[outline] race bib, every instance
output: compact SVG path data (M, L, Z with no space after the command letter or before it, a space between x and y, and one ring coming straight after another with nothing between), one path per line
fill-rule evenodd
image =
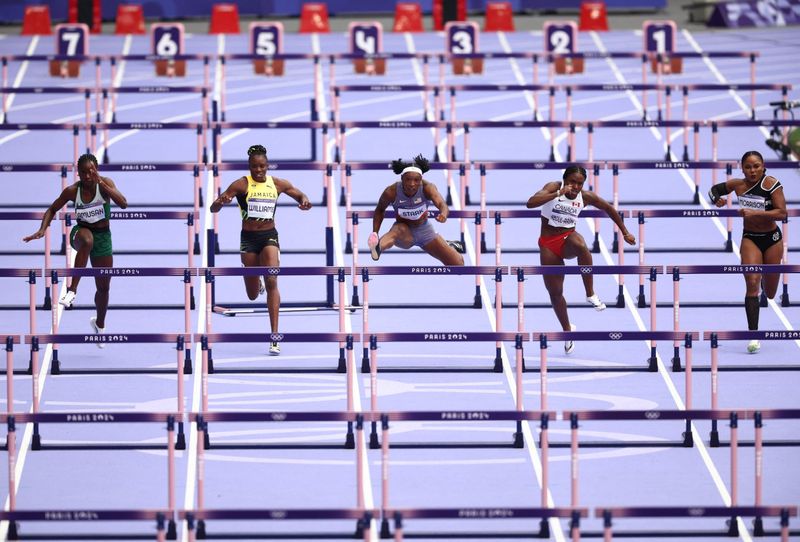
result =
M745 195L741 195L738 199L740 209L742 210L746 209L753 210L764 211L766 206L765 198L759 196Z
M555 227L572 228L576 226L578 216L581 210L581 204L573 200L566 199L563 201L559 200L554 203L548 220L548 224Z
M248 218L266 220L273 220L275 212L276 202L273 200L268 200L251 198L248 202Z
M77 220L84 223L95 223L105 219L105 211L103 202L97 202L76 208L76 214Z

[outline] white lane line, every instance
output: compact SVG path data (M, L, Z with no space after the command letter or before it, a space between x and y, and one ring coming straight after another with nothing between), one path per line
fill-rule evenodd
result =
M20 86L28 67L29 62L24 60L21 64L14 81L11 87L15 88ZM26 52L26 56L30 56L34 53L39 41L39 34L32 37ZM6 105L6 110L10 109L16 95L15 94L5 95ZM1 122L7 122L4 117ZM1 111L0 115L2 115Z
M724 504L729 507L731 503L731 496L716 466L710 456L702 436L693 422L691 428L696 446L695 447L702 459ZM676 406L681 410L685 410L686 406L674 384L659 354L656 354L658 370ZM647 329L636 308L636 305L626 285L623 289L626 306L631 314L639 330L643 331ZM600 247L602 255L607 265L614 265L614 261L603 239L600 237ZM740 532L740 538L747 542L753 542L743 521L739 516L737 520ZM624 81L612 58L605 60L620 79ZM604 51L604 47L597 33L591 32L592 37L599 49ZM587 219L590 229L594 227L592 220ZM703 197L700 202L706 207L708 206ZM646 340L645 344L649 349L649 345ZM619 277L615 276L616 281Z

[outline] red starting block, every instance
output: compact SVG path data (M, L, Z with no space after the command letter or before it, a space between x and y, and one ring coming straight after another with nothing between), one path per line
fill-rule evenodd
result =
M606 3L602 1L582 1L580 8L580 18L579 27L580 31L609 31Z
M349 26L350 46L350 50L351 54L355 54L374 55L382 52L382 37L383 31L381 22L371 21L369 22L351 22ZM353 59L354 69L355 72L371 75L383 75L386 71L386 58L371 58Z
M420 4L415 2L397 2L396 7L393 28L393 32L424 32L422 16L422 10Z
M156 23L151 26L151 32L152 54L163 57L175 56L183 54L184 50L184 28L182 23ZM177 76L182 77L186 75L186 60L173 60L165 59L155 61L155 67L156 75L171 77Z
M76 56L86 56L89 52L89 28L86 24L78 23L58 24L55 28L56 48L56 55L71 57ZM82 61L78 60L51 60L49 63L49 72L51 76L64 77L78 77L80 74L80 66Z
M211 34L238 34L240 31L238 5L234 3L221 3L212 5L212 11L209 32Z
M279 22L251 22L249 26L250 40L250 53L254 55L263 55L267 57L283 53L282 45L283 43L283 25ZM261 74L271 76L280 76L284 75L284 59L277 59L266 58L253 60L254 74Z
M493 2L487 3L484 31L508 31L512 32L515 30L514 25L512 7L510 2L505 1L501 2Z
M32 5L25 7L23 23L21 35L52 35L50 11L48 5Z
M115 34L146 34L143 13L143 8L141 4L120 4L117 9Z
M303 3L301 11L301 17L299 33L329 33L330 31L328 12L326 3Z

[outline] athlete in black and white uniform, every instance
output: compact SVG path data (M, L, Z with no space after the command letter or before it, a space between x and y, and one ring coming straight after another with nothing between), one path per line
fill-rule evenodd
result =
M428 205L432 204L440 211L434 219L442 224L446 221L450 210L434 184L422 179L422 175L429 170L429 161L419 154L411 164L398 160L392 162L392 168L395 174L400 175L400 181L391 184L383 192L376 207L373 219L373 232L369 235L368 243L373 260L378 260L382 252L396 245L406 250L416 245L446 265L463 265L463 244L457 241L446 241L436 233L428 219ZM379 238L378 234L389 204L393 207L396 213L395 222L387 233Z
M742 156L741 165L744 175L744 179L733 179L713 186L709 192L709 197L719 208L726 204L725 194L735 193L738 198L740 213L744 220L741 247L741 265L758 264L781 264L784 250L781 231L776 222L787 218L786 202L782 185L776 178L767 175L762 155L756 151L748 151ZM749 330L757 330L759 321L759 295L762 284L762 275L748 272L745 276L746 287L745 308ZM777 292L780 275L775 272L763 276L763 289L768 298L773 299ZM760 348L760 342L755 340L749 343L747 348L750 353L756 353Z

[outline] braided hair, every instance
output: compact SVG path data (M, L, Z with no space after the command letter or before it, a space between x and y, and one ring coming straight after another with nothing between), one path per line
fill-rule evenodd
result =
M574 173L578 173L582 175L585 181L588 178L586 170L582 166L575 164L576 165L571 165L566 168L563 173L562 178L564 181L570 175Z
M740 163L743 164L748 157L752 156L756 156L760 159L762 163L764 163L764 159L762 155L759 151L753 150L744 153L741 159Z
M424 173L430 170L430 165L429 160L425 158L422 154L420 154L414 157L413 162L405 162L402 158L391 161L391 169L396 174L401 174L406 167L417 167Z
M267 153L266 148L260 144L256 144L249 147L247 151L248 157L256 155L263 155L266 157Z
M79 168L88 162L93 162L95 166L98 166L98 162L96 157L93 154L87 153L80 156L77 162Z

